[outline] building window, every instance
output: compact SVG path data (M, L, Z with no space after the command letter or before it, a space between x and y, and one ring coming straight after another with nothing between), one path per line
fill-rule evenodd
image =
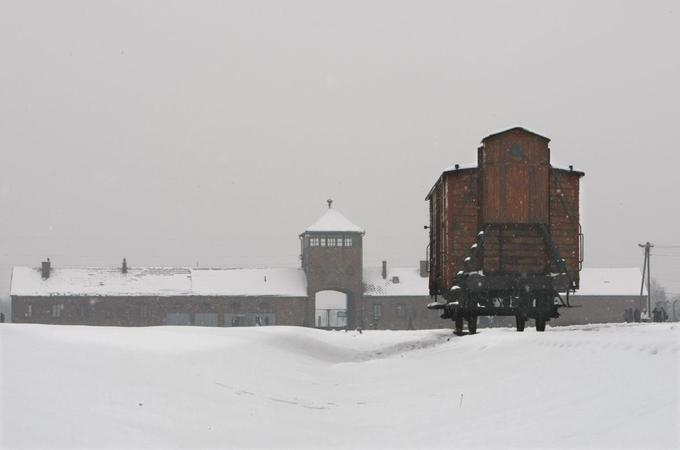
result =
M198 326L202 326L217 327L218 325L218 313L196 313L194 320L194 325Z
M149 316L149 305L145 304L141 304L139 307L139 318L142 319L147 319Z
M259 314L254 316L254 322L255 326L267 326L274 325L275 323L275 314L271 314L267 313L268 314Z
M380 304L373 304L373 320L376 321L380 319L382 315L382 305Z
M396 305L396 310L397 316L401 318L405 317L405 308L403 304L400 304Z
M317 237L311 237L309 242L311 247L315 247L319 246L319 238Z
M353 245L352 238L353 237L345 237L344 240L344 246L347 247L351 247Z
M189 313L167 313L165 321L166 325L191 325L191 317Z
M324 237L320 237L319 240L320 241L319 246L324 247L326 246L326 238Z
M327 239L327 243L328 247L335 247L336 242L336 238L334 237L328 237Z
M80 318L83 319L87 319L89 314L89 309L87 304L83 303L84 304L81 304L79 308Z
M24 316L27 317L31 317L32 315L32 306L33 305L29 304L27 306L26 304Z
M60 305L52 305L52 317L56 318L61 317L61 314L64 308L64 305L62 304L58 304Z
M224 314L224 323L223 321L225 327L232 327L247 326L246 316L242 314Z
M337 247L343 247L343 239L342 237L338 237L336 240L336 243Z

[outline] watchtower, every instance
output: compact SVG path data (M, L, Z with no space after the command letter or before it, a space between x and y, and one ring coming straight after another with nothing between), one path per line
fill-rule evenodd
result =
M362 282L363 262L362 239L365 231L351 222L333 206L329 198L327 211L300 235L301 245L301 259L302 267L306 274L309 301L305 317L305 325L311 327L318 326L316 312L316 294L321 291L336 291L346 295L346 304L347 328L361 327L363 286Z

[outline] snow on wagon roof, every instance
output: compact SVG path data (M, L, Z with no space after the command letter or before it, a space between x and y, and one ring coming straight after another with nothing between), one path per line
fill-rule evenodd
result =
M242 296L260 296L307 297L305 273L300 269L290 268L244 269L173 268L163 267L151 267L129 268L127 274L123 274L119 268L92 267L88 268L67 268L53 267L49 278L42 280L40 268L14 267L12 272L11 295L30 296L157 296L161 297L178 296L215 296L219 295Z
M357 226L350 221L341 213L336 209L332 208L328 208L324 214L314 223L305 230L307 232L349 232L364 233L363 229Z

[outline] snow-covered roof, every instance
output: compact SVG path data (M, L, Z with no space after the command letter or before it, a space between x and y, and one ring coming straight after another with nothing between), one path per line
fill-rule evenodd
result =
M42 279L40 268L14 267L12 272L11 295L30 296L157 296L161 297L178 296L211 296L215 295L303 297L307 296L305 273L301 269L289 268L245 269L169 268L147 267L129 268L127 274L123 274L119 268L52 268L49 279Z
M195 295L211 296L216 295L270 296L307 297L306 275L302 269L290 268L242 269L199 269L192 269L192 290Z
M14 267L12 272L11 295L26 296L157 296L161 297L180 296L260 296L307 297L306 277L303 269L291 268L242 269L180 268L154 267L129 268L127 274L123 274L119 268L53 268L48 279L42 279L40 268ZM639 296L641 273L638 268L584 268L580 274L580 288L576 296ZM382 279L382 268L364 268L363 279L366 296L429 296L429 283L427 277L421 277L418 268L389 268L386 279Z
M575 296L634 296L639 295L641 276L640 270L636 268L584 268L580 273L580 289L576 292ZM388 270L387 278L383 280L381 268L365 268L364 273L365 296L429 296L429 285L427 277L420 277L418 268L393 268ZM399 283L393 283L393 276L399 276Z
M364 288L366 296L429 296L429 277L421 277L418 268L394 268L388 269L386 278L382 279L382 267L375 268L365 268L363 275ZM398 281L394 279L397 277Z
M364 233L363 229L357 226L350 221L341 213L336 209L332 208L328 208L324 214L313 224L304 231L309 232L349 232Z
M584 268L580 273L580 288L575 295L582 296L636 296L640 294L641 276L641 271L637 268Z

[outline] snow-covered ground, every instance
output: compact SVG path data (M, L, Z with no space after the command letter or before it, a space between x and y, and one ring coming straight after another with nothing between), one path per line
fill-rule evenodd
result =
M551 328L540 334L533 331L519 333L506 329L483 330L476 336L454 337L449 330L338 332L286 327L220 329L180 327L118 328L3 324L0 329L0 445L4 447L128 447L195 448L218 447L423 447L676 448L680 447L680 326L669 324L610 325Z

